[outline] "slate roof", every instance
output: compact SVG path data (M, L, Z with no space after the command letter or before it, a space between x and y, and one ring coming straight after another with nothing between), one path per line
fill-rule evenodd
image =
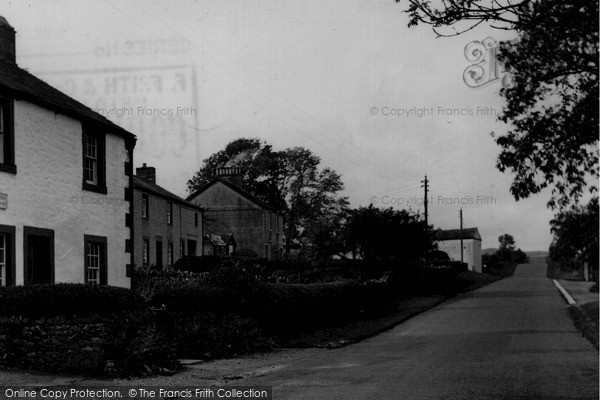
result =
M260 200L248 192L242 189L225 179L220 177L216 177L208 183L186 198L187 201L191 201L195 197L205 191L212 186L218 182L222 183L226 186L257 205L262 208L272 211L281 215L283 215L283 213L275 208L270 206L261 200Z
M93 110L63 93L20 67L17 64L10 61L0 59L0 91L6 95L16 99L22 99L54 111L74 118L84 122L91 122L96 123L102 126L108 131L113 134L123 137L128 140L136 140L135 135L120 127Z
M461 240L461 230L459 229L443 230L439 229L435 231L435 240L439 241L452 240ZM481 237L477 228L462 228L462 239L470 239L481 240Z
M203 208L193 204L174 194L170 192L156 184L149 181L141 178L137 176L133 176L133 188L158 196L197 210L202 211Z

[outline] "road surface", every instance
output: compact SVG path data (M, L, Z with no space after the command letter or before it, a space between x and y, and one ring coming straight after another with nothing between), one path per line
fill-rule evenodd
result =
M238 385L258 384L272 386L274 390L274 399L416 399L529 399L598 399L598 353L590 343L581 337L567 314L566 305L552 281L546 278L546 264L526 264L518 266L514 276L494 283L478 290L453 299L378 336L351 346L318 354L292 363L266 375L234 382Z

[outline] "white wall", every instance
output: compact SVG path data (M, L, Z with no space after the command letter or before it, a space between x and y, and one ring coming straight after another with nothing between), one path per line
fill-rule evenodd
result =
M55 282L84 283L84 234L107 237L107 253L108 285L130 287L130 279L126 277L126 266L130 261L130 254L125 252L125 240L129 238L130 231L125 225L125 216L129 211L129 202L124 201L124 188L128 186L128 178L123 171L126 158L125 140L115 135L106 135L106 195L82 190L82 127L79 121L23 101L14 101L15 138L15 163L17 167L17 175L0 172L0 192L8 194L8 208L0 211L0 224L16 226L16 284L24 284L23 225L55 230Z
M473 239L463 239L463 261L467 263L469 271L482 272L481 251L481 241ZM461 261L460 240L445 240L443 241L437 241L438 249L447 253L451 260Z

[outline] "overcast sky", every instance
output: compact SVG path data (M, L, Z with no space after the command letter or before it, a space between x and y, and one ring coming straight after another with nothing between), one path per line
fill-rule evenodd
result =
M503 106L499 80L475 89L463 81L463 71L473 63L464 57L467 44L490 37L500 40L514 38L514 33L482 27L459 37L437 39L428 27L407 28L408 17L394 0L224 1L1 1L1 12L17 31L17 60L19 65L138 135L134 164L156 166L158 184L184 197L187 183L204 159L235 138L258 136L279 149L303 145L321 158L323 164L341 173L352 206L370 204L423 211L421 181L426 174L430 182L430 223L440 228L459 228L458 213L462 203L465 227L479 227L484 247L498 247L497 236L510 232L523 250L546 250L551 240L548 223L553 213L547 209L548 191L517 203L508 191L512 177L494 168L499 149L489 134L507 130L496 118Z

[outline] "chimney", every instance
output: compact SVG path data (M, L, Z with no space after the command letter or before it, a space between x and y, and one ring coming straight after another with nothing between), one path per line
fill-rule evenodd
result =
M143 163L143 167L136 168L136 176L145 180L149 181L153 183L156 183L156 172L154 167L147 167L147 163Z
M12 27L4 17L0 16L0 61L8 61L14 63L16 60L15 31Z
M226 180L239 188L243 188L243 167L218 167L215 171L215 176Z

